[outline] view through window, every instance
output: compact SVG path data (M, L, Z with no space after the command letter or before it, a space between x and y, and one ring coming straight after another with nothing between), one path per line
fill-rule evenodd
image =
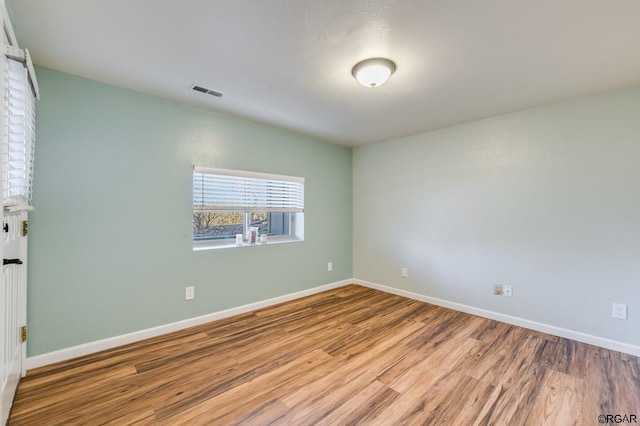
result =
M266 235L270 241L301 240L303 233L302 224L296 226L301 220L304 213L304 178L231 170L194 167L193 178L193 237L194 245L219 245L235 243L235 236L241 233L243 241L248 242L251 228L257 231L257 235Z

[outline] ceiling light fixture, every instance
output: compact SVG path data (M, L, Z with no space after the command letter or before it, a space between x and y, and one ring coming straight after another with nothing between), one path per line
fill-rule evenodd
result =
M366 87L375 88L385 83L391 75L395 72L396 66L394 62L385 58L371 58L359 62L353 67L352 74L360 84Z

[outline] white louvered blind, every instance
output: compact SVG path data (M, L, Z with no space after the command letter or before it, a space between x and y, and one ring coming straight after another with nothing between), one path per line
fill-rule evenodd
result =
M26 68L23 63L9 58L5 58L5 110L3 152L3 205L15 208L31 208L34 159L35 135L35 97L31 89Z
M193 209L199 211L225 211L296 212L304 212L304 178L230 170L194 167L193 174Z

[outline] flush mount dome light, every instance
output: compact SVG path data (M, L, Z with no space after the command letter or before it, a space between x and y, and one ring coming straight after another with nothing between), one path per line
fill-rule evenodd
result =
M366 87L375 88L385 83L388 79L396 70L396 66L394 62L385 58L372 58L361 61L354 66L352 70L352 74L360 84Z

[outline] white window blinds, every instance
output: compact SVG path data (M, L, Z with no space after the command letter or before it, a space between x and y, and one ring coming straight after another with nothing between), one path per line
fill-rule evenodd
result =
M193 209L200 211L255 211L304 212L304 178L231 170L194 167L193 174Z
M5 58L4 70L5 104L4 136L3 147L3 204L11 210L31 208L34 159L35 135L35 97L31 88L27 69L23 63L9 58Z

